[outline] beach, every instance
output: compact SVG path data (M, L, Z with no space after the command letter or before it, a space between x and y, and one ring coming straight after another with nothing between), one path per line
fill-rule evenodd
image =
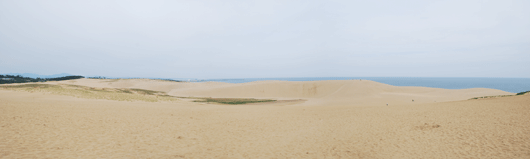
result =
M164 96L156 94L134 94L116 100L72 93L63 93L38 89L0 89L0 158L530 158L530 94L523 95L487 88L458 89L394 86L366 80L292 81L261 81L239 84L216 82L196 83L141 79L115 80L89 79L40 83L45 84L102 90L144 89L161 92ZM194 102L194 98L247 98L276 100L268 102L234 105L216 103ZM158 100L163 97L175 97L175 100ZM485 96L489 98L471 99Z

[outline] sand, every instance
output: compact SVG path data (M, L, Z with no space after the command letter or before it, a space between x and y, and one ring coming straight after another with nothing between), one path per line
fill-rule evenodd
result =
M370 81L320 81L302 82L266 81L237 84L211 82L205 83L181 83L153 80L105 80L82 79L69 81L47 82L51 84L71 84L95 87L120 88L136 88L163 91L175 96L252 98L286 100L304 99L300 102L284 102L238 105L205 104L183 100L172 102L134 102L79 98L39 92L0 90L0 158L530 158L530 95L468 100L473 97L499 95L514 95L504 91L481 88L458 90L418 87L397 87Z

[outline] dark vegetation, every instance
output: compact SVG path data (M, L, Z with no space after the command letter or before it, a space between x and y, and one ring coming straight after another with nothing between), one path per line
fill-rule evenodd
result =
M530 93L530 91L524 91L526 92L522 92L515 94L518 95L523 95L529 93Z
M25 77L18 75L0 75L0 84L20 83L37 82L55 81L59 81L77 79L84 78L86 77L82 76L69 76L53 78L37 78ZM93 79L117 79L115 80L122 79L142 79L140 78L110 78L99 76L97 77L87 77L85 78ZM181 81L169 79L153 79L156 80L170 81L177 82L183 82Z
M19 75L13 76L15 75L0 75L0 84L18 83L37 82L56 81L68 80L84 78L83 76L69 76L54 78L36 78L24 77Z
M57 81L68 80L77 79L84 78L84 76L67 76L63 77L52 78L48 78L44 79L47 81Z

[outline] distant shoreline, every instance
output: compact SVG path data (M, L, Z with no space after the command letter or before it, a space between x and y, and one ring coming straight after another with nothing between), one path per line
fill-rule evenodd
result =
M497 89L514 93L522 92L530 90L530 78L502 78L480 77L305 77L301 78L248 78L226 79L202 79L204 80L191 79L190 82L214 82L237 83L245 83L259 81L277 80L282 81L311 81L334 80L369 80L396 86L413 86L426 87L450 89L486 88Z

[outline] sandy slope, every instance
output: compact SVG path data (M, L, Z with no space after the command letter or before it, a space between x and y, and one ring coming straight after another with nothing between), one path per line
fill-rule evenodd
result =
M464 100L476 96L511 94L503 91L488 89L451 90L416 87L396 87L369 81L340 81L294 82L269 81L240 84L214 83L181 83L146 80L126 80L110 81L81 79L73 81L54 82L85 85L95 87L138 88L166 91L173 95L229 97L250 97L288 99L307 99L302 103L285 106L272 104L258 105L227 105L205 104L183 101L171 103L127 102L83 99L40 93L19 92L0 90L0 158L191 158L403 158L530 158L530 95L474 100Z

